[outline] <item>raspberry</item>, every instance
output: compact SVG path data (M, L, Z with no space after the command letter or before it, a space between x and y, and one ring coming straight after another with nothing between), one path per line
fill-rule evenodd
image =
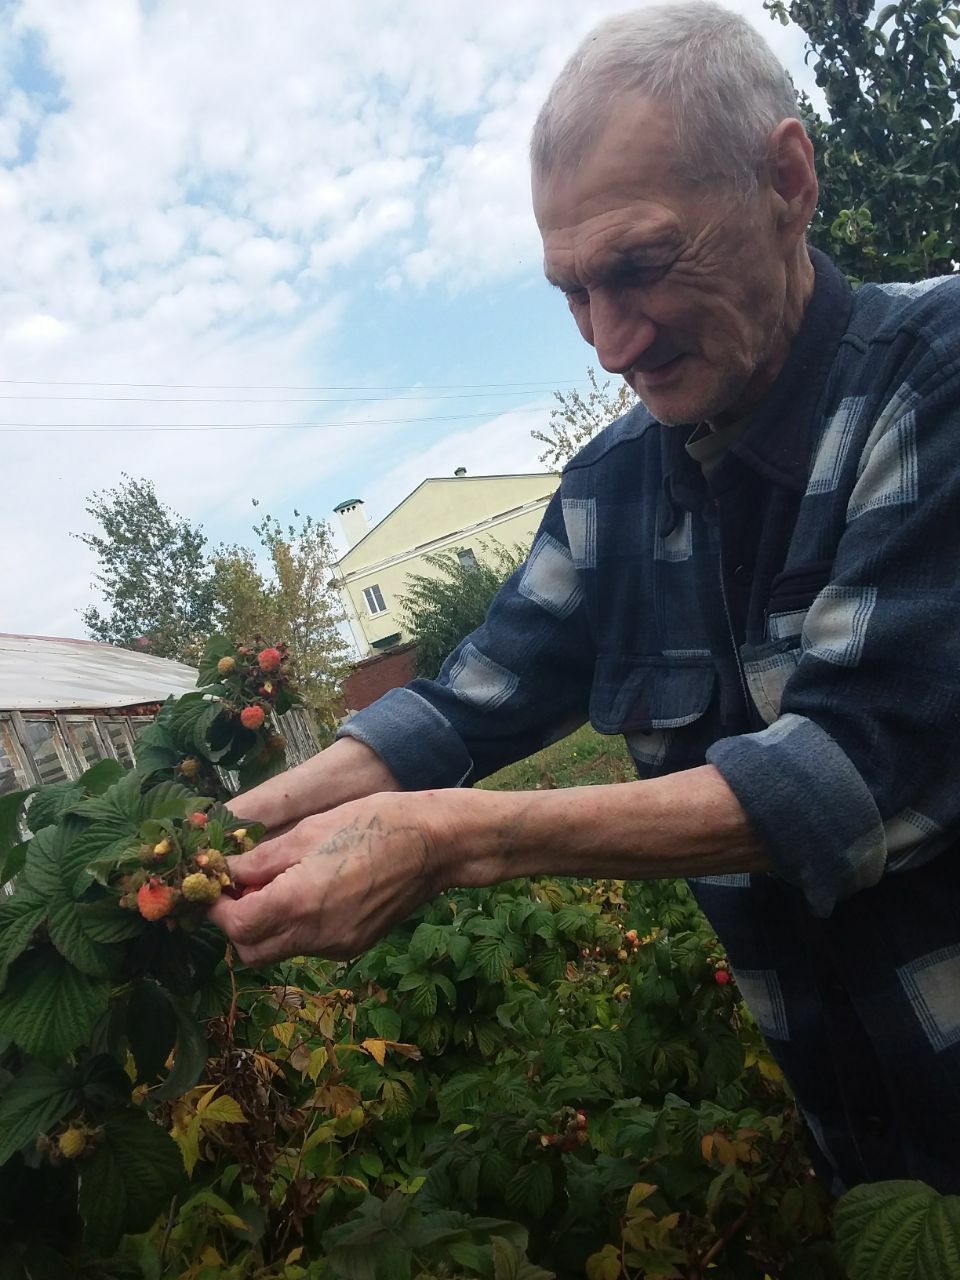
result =
M199 762L196 758L188 757L181 761L178 767L179 773L184 777L190 779L197 777L200 767Z
M576 1113L576 1121L577 1129L582 1131L587 1129L588 1125L588 1119L586 1115L583 1111L579 1110Z
M724 986L730 983L731 979L730 973L724 969L717 969L714 975L715 982L719 985Z
M224 676L230 675L235 670L236 664L236 660L230 656L225 656L218 661L217 666L218 673Z
M75 1159L83 1153L86 1147L86 1136L83 1130L76 1128L68 1128L59 1136L57 1144L60 1155L66 1159Z
M176 890L153 877L152 879L140 887L137 893L137 906L140 913L144 918L150 921L156 921L168 915L175 904L177 897Z
M208 815L200 811L197 811L190 815L188 819L189 825L194 828L200 830L204 829L208 823Z
M262 707L255 705L251 705L244 708L241 712L240 716L241 724L246 728L250 730L257 730L263 725L265 718L265 714Z
M221 886L218 880L211 880L202 871L185 876L181 886L183 895L188 902L211 903L219 897L221 892Z
M263 650L258 654L257 659L258 664L261 670L266 673L274 672L278 670L282 661L282 653L276 648L270 647Z

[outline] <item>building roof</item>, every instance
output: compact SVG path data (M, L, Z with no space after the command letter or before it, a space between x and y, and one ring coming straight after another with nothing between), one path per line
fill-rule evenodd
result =
M197 688L197 670L184 664L97 642L72 639L0 634L0 711L53 711L113 709L163 701L170 695L179 695Z

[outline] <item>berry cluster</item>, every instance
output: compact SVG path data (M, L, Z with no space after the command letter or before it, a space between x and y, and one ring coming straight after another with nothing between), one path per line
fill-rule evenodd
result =
M256 650L254 646L240 645L233 654L222 656L217 663L217 673L226 692L222 700L223 708L228 714L237 715L244 728L254 732L260 730L283 694L290 695L294 692L288 668L289 652L285 643ZM278 752L286 746L281 735L272 735L267 745Z
M556 1147L561 1153L569 1153L588 1142L588 1119L584 1111L565 1106L551 1116L552 1129L544 1133L531 1129L527 1138L545 1148Z
M141 843L134 852L141 868L121 875L119 906L138 912L145 919L152 922L166 919L168 928L194 926L202 916L202 910L218 899L223 891L233 889L226 854L246 852L254 847L255 841L243 827L227 831L219 821L211 822L207 813L198 809L184 819L165 820L163 834L154 842Z

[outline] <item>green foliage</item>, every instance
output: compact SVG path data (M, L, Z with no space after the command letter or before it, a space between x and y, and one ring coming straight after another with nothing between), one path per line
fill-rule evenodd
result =
M851 1280L934 1280L960 1274L960 1196L941 1196L924 1183L905 1181L861 1185L848 1193L838 1203L835 1220L837 1247Z
M464 565L453 552L441 552L423 557L431 572L408 575L400 604L404 624L416 642L415 669L417 676L432 678L438 673L444 661L461 640L482 624L491 600L509 575L516 570L523 557L519 547L512 552L496 543L492 548L483 546L474 564Z
M99 527L99 531L74 535L99 558L95 581L106 602L106 613L91 605L84 613L84 622L93 638L108 643L138 648L161 657L194 661L208 632L213 600L213 581L205 552L206 539L200 528L191 525L158 501L153 483L145 479L136 480L125 474L120 486L91 495L85 509Z
M954 55L960 9L939 0L902 0L876 8L872 0L765 0L765 7L785 24L792 20L802 28L808 38L808 58L827 102L828 119L820 118L806 99L801 103L815 149L821 186L820 209L811 230L811 237L855 280L915 279L951 273L960 257L960 113L960 73Z
M585 397L577 389L569 393L553 392L559 406L551 410L549 425L545 431L531 430L531 437L547 446L538 459L549 468L559 468L571 459L587 441L609 424L629 411L637 402L634 393L625 382L620 382L615 393L610 391L610 380L598 385L596 370L588 366L587 373L591 388Z

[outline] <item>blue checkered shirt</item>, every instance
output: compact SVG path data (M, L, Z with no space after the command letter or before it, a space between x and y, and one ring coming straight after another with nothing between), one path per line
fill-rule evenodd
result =
M829 261L815 252L816 288L787 364L743 434L707 478L685 451L685 430L664 427L639 406L602 432L567 466L527 560L496 597L485 623L451 654L438 678L394 690L350 721L343 732L372 745L406 788L466 785L589 721L603 734L623 734L642 778L713 762L736 795L768 852L775 873L699 877L691 886L728 953L742 993L794 1090L834 1187L890 1177L922 1178L945 1192L960 1192L960 528L960 278L862 287L855 295Z

